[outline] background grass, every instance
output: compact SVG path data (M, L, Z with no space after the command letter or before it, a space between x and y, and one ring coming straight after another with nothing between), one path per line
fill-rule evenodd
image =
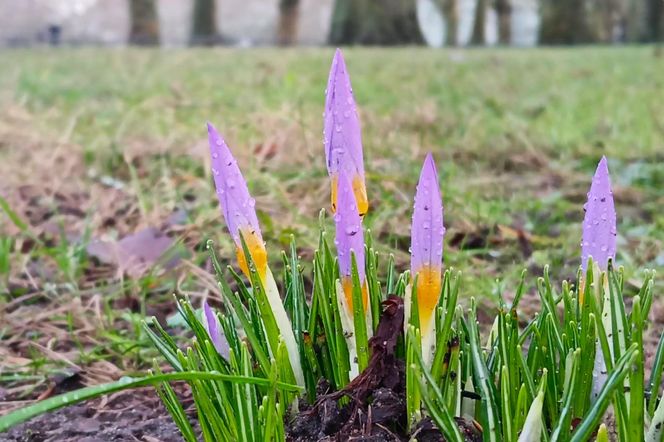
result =
M0 236L13 238L13 247L5 255L10 264L6 294L0 296L0 354L0 374L40 375L64 366L86 370L87 382L143 367L149 354L136 326L145 314L167 315L174 308L170 294L175 291L202 297L216 290L204 250L206 238L216 239L222 257L233 258L210 178L205 123L210 120L224 134L251 186L273 261L294 232L303 256L310 256L317 239L317 214L329 201L322 143L322 109L332 49L268 49L140 50L87 48L49 51L8 51L0 53L0 193L31 229L22 233L1 213ZM445 263L465 272L461 297L492 297L498 291L511 292L522 269L529 269L531 284L548 263L556 279L573 279L580 261L582 205L600 155L608 156L619 219L618 262L626 267L628 282L639 280L639 269L664 267L664 60L648 47L618 48L435 51L424 49L348 49L344 51L361 115L370 205L366 223L384 252L393 252L401 269L407 268L412 198L424 153L432 151L440 168L447 229ZM119 238L148 226L161 226L176 212L180 222L166 229L190 250L189 263L175 272L155 271L136 279L102 267L84 253L88 239ZM62 210L62 199L81 210L79 217ZM22 386L16 397L34 394Z

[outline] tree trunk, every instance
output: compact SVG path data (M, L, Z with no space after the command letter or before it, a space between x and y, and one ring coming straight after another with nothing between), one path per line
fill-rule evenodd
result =
M486 0L477 0L474 15L474 19L473 30L471 40L471 45L484 45L486 42L485 30L486 16L486 11L487 7Z
M422 44L423 40L417 21L415 0L335 0L329 42L334 45L355 44L378 45Z
M511 19L512 7L511 0L496 0L495 5L496 11L498 18L498 40L501 45L510 45L511 41Z
M159 44L159 23L157 15L155 0L130 0L129 4L130 8L130 31L129 40L130 44L143 45L155 45Z
M647 13L648 20L649 40L653 42L661 42L664 36L662 31L664 18L664 3L660 0L648 0L648 15Z
M458 4L458 0L443 0L443 10L446 26L446 41L447 45L454 47L458 46L458 25L459 21Z
M596 40L596 37L592 31L588 18L586 0L542 0L541 5L541 13L540 42L544 44L566 45L575 44L590 43Z
M219 40L216 23L216 9L215 0L195 0L193 12L192 22L191 45L213 45Z
M279 6L280 14L279 18L277 39L279 44L285 46L291 45L295 43L297 39L298 24L299 18L299 0L280 0Z

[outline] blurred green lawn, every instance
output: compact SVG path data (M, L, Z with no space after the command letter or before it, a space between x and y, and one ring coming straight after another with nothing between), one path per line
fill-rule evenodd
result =
M580 261L582 206L595 166L603 154L609 158L619 219L618 262L625 265L628 278L637 278L641 269L664 267L664 60L649 47L506 50L350 49L344 50L362 120L365 161L371 207L366 222L382 252L393 252L401 269L407 268L412 197L424 153L432 150L440 170L447 227L445 264L464 271L464 295L484 296L512 291L522 269L528 269L530 284L548 263L557 279L574 277ZM198 244L214 237L226 258L232 258L207 167L205 122L210 121L224 134L255 194L267 243L274 257L294 232L305 256L316 245L318 211L329 203L322 140L324 90L333 49L254 49L146 50L89 48L0 52L0 158L9 190L23 183L71 182L83 191L102 176L117 180L140 208L136 228L164 219L174 208L187 209L188 223L200 232ZM63 177L56 166L44 175L30 172L54 145L69 146L87 168ZM90 224L93 235L120 235L113 225ZM16 154L34 148L27 161ZM202 263L206 256L201 250L193 259Z
M553 247L535 245L535 257L529 261L488 258L488 265L510 274L512 263L519 268L533 261L572 268L577 263L582 199L600 155L609 157L620 220L620 262L635 266L663 264L662 245L664 220L658 209L664 196L664 59L655 57L651 48L617 48L439 51L412 49L347 49L345 53L362 119L366 166L373 209L366 225L391 240L408 234L410 200L424 153L433 150L441 171L447 226L465 231L472 226L514 225L553 241ZM60 136L65 129L71 141L83 147L88 164L111 175L122 175L121 157L127 144L142 144L147 152L162 154L153 167L167 168L177 176L184 168L203 178L202 164L178 156L205 137L204 122L211 121L225 134L255 192L280 202L273 214L275 236L288 227L279 218L281 210L288 210L289 195L311 192L311 180L325 181L321 136L323 95L332 49L260 50L130 50L84 49L47 51L9 51L1 54L0 84L4 103L20 103L34 116L33 132ZM302 227L313 225L315 211L327 203L324 189L316 185L315 206L305 207L293 216ZM270 150L284 151L273 164L257 164L248 151L263 143L274 143ZM448 265L467 266L466 253L448 250ZM289 184L282 195L271 195L273 182ZM151 205L166 204L157 191L146 196ZM141 180L140 188L153 189L152 175ZM201 186L206 200L213 198L212 186Z

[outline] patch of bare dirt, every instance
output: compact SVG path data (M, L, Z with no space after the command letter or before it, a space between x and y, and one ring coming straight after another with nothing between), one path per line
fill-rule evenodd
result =
M41 416L15 427L5 434L0 434L0 442L45 442L66 441L89 442L124 441L165 442L182 440L181 434L152 388L136 390L122 392L96 400L58 410ZM188 390L180 389L185 405L191 404L191 398L186 395Z

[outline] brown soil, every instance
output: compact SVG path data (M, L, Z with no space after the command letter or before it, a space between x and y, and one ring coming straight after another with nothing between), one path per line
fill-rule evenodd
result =
M136 441L153 442L182 441L181 435L152 388L136 390L123 392L99 399L69 407L43 415L13 428L8 432L0 435L0 441L40 442L63 441L95 442L118 441ZM185 405L192 401L184 398Z

